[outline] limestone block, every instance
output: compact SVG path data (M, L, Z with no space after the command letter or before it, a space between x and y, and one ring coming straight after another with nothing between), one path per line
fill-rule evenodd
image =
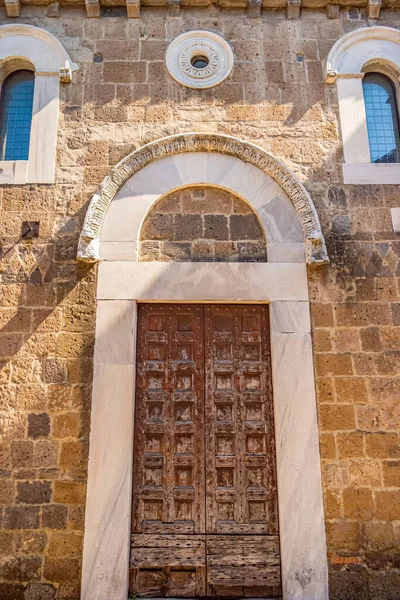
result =
M340 5L332 4L328 3L326 7L327 18L330 19L338 19L340 14Z
M90 18L96 17L100 17L100 4L98 0L85 0L87 15Z
M181 5L180 0L168 0L168 17L177 17L180 15L180 11Z
M47 7L47 17L57 18L59 15L59 3L57 2L51 2Z
M19 17L20 15L21 5L19 0L7 0L5 3L8 18L9 17Z
M300 17L301 0L288 0L286 10L288 20L289 19L295 19Z
M256 18L260 17L261 13L262 4L262 0L249 0L248 9L248 14L249 18Z
M368 0L367 9L368 18L371 19L379 19L380 15L380 11L382 6L382 0Z
M128 18L139 18L140 16L140 0L126 0L127 14Z

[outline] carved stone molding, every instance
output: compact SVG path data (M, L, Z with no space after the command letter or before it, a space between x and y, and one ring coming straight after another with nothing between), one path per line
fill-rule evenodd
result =
M79 242L77 259L87 262L99 262L100 233L107 210L114 197L125 182L137 172L153 161L172 155L193 152L219 153L233 156L260 169L273 179L284 190L296 209L304 234L307 256L307 264L318 265L329 262L324 239L315 207L307 191L297 178L278 160L263 149L253 144L234 137L218 134L194 133L186 133L160 139L146 145L130 154L112 169L109 175L104 178L89 204Z
M171 76L180 84L193 89L205 89L213 87L221 83L228 77L232 70L234 61L233 52L227 41L218 34L207 31L196 30L183 33L173 40L168 47L166 55L166 66ZM198 69L192 60L197 56L208 62L205 66Z
M59 40L49 32L41 28L30 25L17 23L19 24L9 24L0 26L0 67L3 60L7 60L11 57L22 58L27 60L34 65L36 74L40 73L59 74L62 82L63 80L65 68L71 73L78 70L78 65L72 61L66 50Z
M338 76L342 77L348 74L352 77L355 77L357 73L362 75L365 64L372 60L376 60L383 63L387 62L396 65L400 65L400 31L394 28L383 26L374 26L370 27L362 27L344 35L338 39L331 49L326 60L326 67L325 72L327 83L332 83L330 74L335 72ZM378 6L377 0L370 4Z

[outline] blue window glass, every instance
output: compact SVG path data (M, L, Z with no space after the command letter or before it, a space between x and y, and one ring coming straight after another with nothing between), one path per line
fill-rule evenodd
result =
M363 79L363 89L367 123L370 150L371 162L376 163L395 163L400 162L400 144L399 125L396 95L392 81L386 76L376 73L367 73Z
M0 106L0 160L28 160L32 116L34 85L34 73L27 70L20 70L12 73L6 78L2 86Z

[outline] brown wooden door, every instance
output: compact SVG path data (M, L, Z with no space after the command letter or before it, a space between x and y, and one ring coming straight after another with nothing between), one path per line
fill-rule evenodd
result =
M142 597L188 597L211 596L250 597L276 597L280 595L280 561L277 510L276 476L269 343L268 307L244 305L144 305L139 305L135 424L131 569L130 592Z

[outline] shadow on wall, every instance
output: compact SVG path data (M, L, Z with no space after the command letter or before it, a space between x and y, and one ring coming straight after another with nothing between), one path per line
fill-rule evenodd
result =
M3 479L1 492L3 541L0 592L2 598L23 598L24 581L47 580L60 586L60 594L78 598L88 453L95 316L95 269L76 264L76 248L86 206L66 218L54 212L54 189L44 186L3 189L3 238L0 250L1 295L0 364L0 475ZM22 219L40 221L39 238L23 240L19 235ZM33 583L30 591L53 599L51 583ZM62 189L63 202L68 194Z

